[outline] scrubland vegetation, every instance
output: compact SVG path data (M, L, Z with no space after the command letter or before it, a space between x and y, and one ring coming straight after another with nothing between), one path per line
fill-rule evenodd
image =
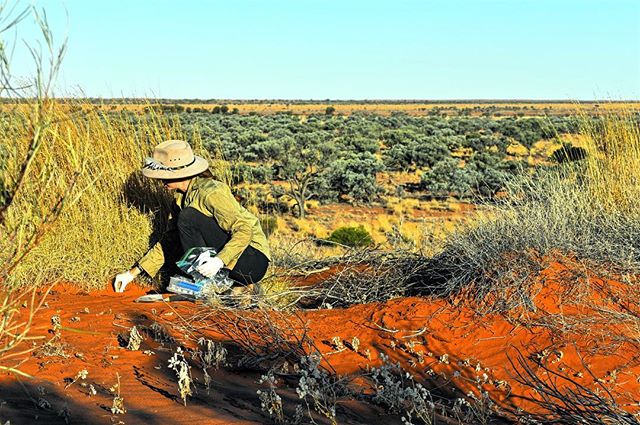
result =
M639 159L638 116L632 113L597 118L591 117L504 119L390 116L304 117L290 115L254 116L104 112L81 104L75 107L49 101L41 148L37 151L22 188L14 190L22 158L28 158L30 137L23 103L4 115L2 122L13 141L4 157L6 219L2 225L15 235L39 235L21 249L18 244L3 246L3 264L9 264L16 246L25 254L6 275L4 284L21 290L58 281L71 281L86 289L102 288L114 272L131 264L161 232L169 195L139 175L140 161L159 140L182 137L191 140L199 153L211 159L216 176L233 184L244 203L260 216L276 254L271 276L264 281L265 294L256 303L266 314L253 319L215 303L227 318L199 329L204 312L189 319L189 334L215 329L246 351L241 360L264 370L259 397L265 414L277 423L318 422L340 423L338 401L349 398L379 406L414 423L497 423L513 420L514 412L503 413L478 380L477 390L463 399L415 381L403 366L385 361L366 374L348 377L362 379L381 389L366 398L354 393L346 381L323 368L315 343L299 336L286 315L302 307L333 309L415 295L452 299L463 294L478 314L535 310L533 279L550 261L566 258L602 275L622 277L633 286L637 272L638 197L635 173ZM383 241L367 229L370 225L343 224L329 218L330 225L320 231L312 226L322 208L399 212L403 217L426 205L445 205L445 211L461 200L477 204L438 240L426 238L419 244L405 233L385 231ZM554 417L596 421L606 418L623 423L638 423L612 400L581 386L578 398L550 386L547 409L553 413L559 399L573 402L572 412L556 409ZM182 403L188 403L196 384L191 369L203 353L186 351L172 357ZM294 413L289 412L282 399L281 366L295 362L295 388L300 400ZM353 352L370 361L376 353L359 345L357 336L346 342L337 337L329 343L333 353ZM55 220L33 228L19 211L47 211L55 211ZM314 286L292 286L293 277L337 269ZM547 384L524 362L519 366L524 380L537 389ZM411 344L401 347L421 365L425 358ZM124 394L118 392L118 414L126 414ZM638 318L629 312L624 322L638 325ZM426 253L423 247L431 241L438 248ZM449 364L443 353L437 363ZM266 341L256 346L257 334ZM425 216L439 211L426 209ZM47 197L38 191L47 187Z
M446 280L449 294L471 286L479 301L488 298L496 300L498 309L532 306L527 277L540 270L547 258L569 257L604 275L635 275L639 272L638 237L640 231L638 169L640 158L640 129L637 115L626 114L602 119L582 122L583 146L586 153L585 159L536 169L534 173L526 173L504 181L505 195L486 213L451 235L442 252L432 259L434 280Z
M389 197L436 199L454 198L493 201L508 177L524 172L533 163L550 161L541 153L535 153L534 143L577 131L577 119L571 118L490 120L483 118L418 118L401 115L390 116L304 117L290 115L252 116L197 114L168 115L151 113L141 115L128 112L103 112L84 105L51 104L47 113L51 122L42 136L46 141L27 177L36 181L42 163L55 167L55 182L76 181L68 196L72 203L60 216L55 228L24 259L8 280L10 284L20 286L63 280L75 282L86 287L99 287L122 266L133 263L161 231L168 200L153 183L142 178L138 171L141 159L161 140L180 137L191 140L200 154L211 158L219 178L229 180L243 201L273 227L277 216L304 218L310 200L322 204L345 202L364 208L368 205L387 205ZM27 105L22 104L4 114L2 124L11 138L5 157L7 183L29 144L29 128L21 114ZM419 183L384 187L378 181L382 170L400 175L413 173ZM51 201L28 189L19 193L16 206L30 196L39 208ZM526 154L518 156L510 153L515 143L525 147ZM74 159L83 162L81 171L74 177L75 169L67 163ZM52 199L64 192L65 186L45 191ZM68 148L73 149L73 157L65 153ZM327 237L334 229L319 237Z
M211 390L210 373L230 363L260 371L258 398L265 418L277 423L339 423L340 400L355 400L402 417L403 423L544 423L638 423L637 417L621 408L600 378L598 392L560 374L575 387L565 393L530 366L531 357L512 362L522 382L541 392L546 414L535 416L514 409L506 413L486 390L486 385L507 386L502 380L491 381L480 365L458 358L457 367L470 369L471 391L459 394L451 387L458 376L433 371L450 363L450 353L421 352L417 338L428 332L429 325L408 332L372 322L384 334L408 333L388 341L405 364L396 363L354 335L347 339L336 336L321 342L331 350L322 354L301 315L305 307L327 311L367 303L381 303L407 296L418 296L471 308L475 318L501 313L509 325L521 326L521 317L535 310L536 278L549 262L566 260L592 273L617 279L634 295L639 274L640 188L637 175L640 164L640 117L633 111L601 116L493 117L356 113L341 116L332 108L316 114L241 114L239 110L184 111L150 107L135 111L98 107L90 101L60 102L50 92L66 44L55 45L45 19L38 17L52 60L48 63L36 54L36 78L27 93L16 89L2 52L2 94L7 97L0 115L0 130L5 137L0 149L0 275L3 299L0 309L0 369L20 375L24 356L37 347L41 356L68 358L63 333L84 331L63 326L58 315L51 316L50 338L25 348L33 318L45 301L48 286L62 281L86 290L104 289L115 272L131 265L162 232L170 198L157 184L141 177L139 167L154 145L166 139L184 138L211 162L214 175L233 186L242 202L260 217L275 253L271 276L264 281L264 293L250 296L255 311L243 312L241 304L221 305L219 298L176 325L185 341L178 341L156 322L146 327L143 317L120 338L121 348L138 352L150 338L174 354L166 358L179 392L179 402L187 407L198 388ZM427 229L420 239L402 230L403 221L417 214L450 216L457 205L476 204L437 237ZM615 343L640 346L640 317L623 297L624 311L598 310L599 318L624 328ZM332 371L328 356L343 353L376 365L343 378ZM396 221L341 222L346 210L388 213ZM126 401L117 372L111 414L124 416ZM83 368L64 388L84 383L88 372ZM208 332L224 337L225 344L195 337ZM550 354L543 350L536 359L543 370ZM320 228L322 208L334 208ZM295 396L288 406L283 400L286 391ZM68 409L57 414L68 422ZM17 15L17 24L29 11Z

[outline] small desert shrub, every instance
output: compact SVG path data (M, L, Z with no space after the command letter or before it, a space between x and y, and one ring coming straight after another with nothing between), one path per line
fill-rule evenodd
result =
M492 310L507 310L519 306L533 308L530 286L531 276L544 267L540 259L564 256L588 264L591 268L603 273L640 273L640 185L637 180L640 170L640 129L637 115L607 116L596 122L585 120L582 130L585 140L586 155L585 160L547 167L511 180L507 185L506 196L491 210L451 235L442 252L432 258L430 276L423 280L425 290L438 292L447 295L467 287Z
M139 350L140 346L141 342L142 344L143 339L138 330L136 326L133 326L130 330L128 341L126 348L133 351Z
M269 370L266 374L262 375L257 384L266 385L268 388L256 390L261 403L261 409L268 414L277 424L286 423L283 410L282 397L276 392L278 381L273 372L273 370Z
M333 231L326 241L333 242L350 247L359 247L368 246L373 244L373 240L369 232L362 226L356 227L341 227Z
M178 380L178 386L181 397L185 406L186 406L187 397L192 395L192 391L193 381L191 373L191 367L185 357L184 353L180 347L178 347L175 353L169 360L168 367L174 371Z
M273 370L269 370L266 374L262 376L258 383L265 387L257 391L261 404L262 410L266 413L277 423L317 423L314 416L318 415L326 418L330 424L336 425L338 421L336 409L337 403L340 398L351 396L351 392L344 383L336 376L325 371L320 365L322 358L317 352L308 356L303 356L298 366L298 383L295 390L301 403L296 406L294 418L285 417L282 397L277 393L278 381L274 374Z
M342 396L346 396L349 392L336 376L330 374L320 367L320 363L322 359L319 354L313 354L300 359L300 376L296 390L299 397L305 403L308 413L312 409L329 419L330 423L337 424L336 408L337 400Z
M419 423L431 424L435 423L435 413L436 405L430 391L419 383L414 382L412 375L403 370L400 364L390 364L389 359L381 353L383 365L378 368L371 368L371 379L374 384L375 392L372 397L372 403L384 405L392 413L400 414L403 422L409 424L416 420L422 421Z
M217 343L213 341L202 337L198 339L198 346L203 347L196 350L193 354L193 359L200 362L200 363L204 369L213 367L217 369L222 365L226 365L228 352L222 343Z

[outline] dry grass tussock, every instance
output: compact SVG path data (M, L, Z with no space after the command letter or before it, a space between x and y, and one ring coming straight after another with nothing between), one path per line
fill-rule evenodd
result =
M8 277L7 282L14 287L37 285L61 280L75 282L87 289L101 288L113 274L123 268L128 267L146 251L150 241L163 227L170 198L155 182L144 178L139 171L143 158L150 155L153 146L165 140L185 137L177 123L163 116L104 113L86 104L60 105L52 101L46 110L48 125L42 132L43 143L28 171L27 184L16 195L15 201L7 213L7 219L2 231L22 237L27 227L39 225L41 211L57 200L65 191L69 180L76 179L75 185L68 195L65 208L53 227L37 246L23 260ZM2 180L11 182L19 170L20 162L29 147L31 105L20 105L1 117L0 125L7 136L5 167L0 171ZM189 138L199 154L207 156L196 135ZM0 242L0 254L3 259L12 254L10 249Z
M452 234L442 252L432 259L430 275L424 285L445 285L446 292L453 293L469 286L479 300L494 300L488 307L493 310L507 310L514 307L533 307L528 286L531 275L542 268L541 259L567 256L602 274L640 273L640 186L638 182L640 167L640 131L638 114L629 114L606 116L594 122L584 121L583 130L587 158L581 161L547 167L509 182L506 197L488 213L480 214L477 221L465 224L458 232Z
M22 127L18 128L15 121L11 123L2 115L4 143L0 145L0 285L0 369L19 375L28 376L19 369L22 357L34 348L25 347L24 342L35 338L28 336L34 316L43 303L48 290L38 298L36 290L17 292L5 282L45 236L63 212L76 185L84 163L72 146L63 145L61 154L68 157L68 170L67 179L58 179L55 173L55 166L49 162L39 163L38 156L47 144L46 131L52 123L49 113L53 104L50 98L50 91L66 48L66 40L55 46L45 14L31 8L23 8L0 1L0 96L24 99L28 96L30 100L21 106ZM38 50L27 46L34 60L34 78L25 85L17 85L10 71L10 56L6 48L9 44L4 36L27 18L34 18L40 29L44 41ZM22 145L13 145L11 142L18 132L23 135ZM29 307L25 315L20 309ZM25 198L23 193L31 193ZM48 54L41 53L44 48Z

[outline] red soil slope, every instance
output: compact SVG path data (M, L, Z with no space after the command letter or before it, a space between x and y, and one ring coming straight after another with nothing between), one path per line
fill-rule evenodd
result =
M146 292L133 287L124 294L115 294L109 290L85 295L60 284L47 299L47 306L37 313L31 334L52 339L51 317L58 314L62 324L56 344L43 351L41 339L34 343L35 351L27 355L19 370L35 378L0 375L0 420L18 423L85 423L107 424L114 423L266 423L256 392L260 373L249 366L232 366L213 371L210 391L201 387L183 406L174 372L166 366L177 345L193 349L199 336L227 343L232 357L239 358L239 347L265 353L287 340L303 339L324 355L324 366L343 376L381 365L381 353L398 362L418 380L450 397L466 397L484 390L506 411L546 412L539 402L540 394L518 376L526 364L542 381L554 383L561 391L582 387L608 397L607 390L626 411L639 412L640 369L637 288L614 281L594 278L565 265L554 262L536 280L535 311L480 316L466 303L424 298L406 298L342 309L298 312L292 315L260 312L222 313L186 302L137 304L132 301ZM382 409L354 401L339 403L340 423L399 423L398 418L384 415ZM148 327L155 321L178 342L159 343L143 332L144 341L138 351L126 350L117 339L133 326ZM127 414L114 415L111 410L118 376ZM282 341L264 333L264 324L270 322L280 325ZM283 390L285 402L296 402L295 392ZM87 378L68 384L82 370L88 371ZM202 383L202 374L193 367L194 378ZM366 382L361 382L363 392L370 391Z

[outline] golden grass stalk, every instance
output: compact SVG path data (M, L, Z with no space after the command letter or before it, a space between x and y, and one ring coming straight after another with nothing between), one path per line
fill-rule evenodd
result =
M640 198L640 125L638 116L628 111L617 115L610 115L596 121L583 119L583 131L587 156L585 163L585 178L590 196L609 211L637 215Z
M0 95L17 99L16 113L8 114L4 110L0 115L0 127L3 131L3 143L0 147L0 284L4 284L0 290L2 301L0 305L0 369L19 375L31 377L18 369L22 362L19 358L30 352L34 348L20 349L20 344L33 338L28 336L34 316L43 303L48 291L37 301L35 289L16 292L10 285L6 285L6 279L41 241L62 213L82 171L84 162L70 146L65 146L62 154L68 157L68 179L59 179L50 163L38 163L40 156L48 141L46 137L52 118L51 88L66 48L66 41L55 47L53 37L44 13L40 13L33 8L17 10L6 2L0 2L0 20L3 24L0 34L15 27L28 16L33 16L41 30L45 48L48 50L47 67L41 50L26 45L34 60L35 71L31 83L23 87L17 86L10 71L10 57L5 49L7 41L0 37ZM21 144L13 143L15 137L20 137ZM26 307L31 307L24 315L21 310ZM32 97L27 98L26 89L30 91ZM14 366L6 366L10 362L14 362Z

